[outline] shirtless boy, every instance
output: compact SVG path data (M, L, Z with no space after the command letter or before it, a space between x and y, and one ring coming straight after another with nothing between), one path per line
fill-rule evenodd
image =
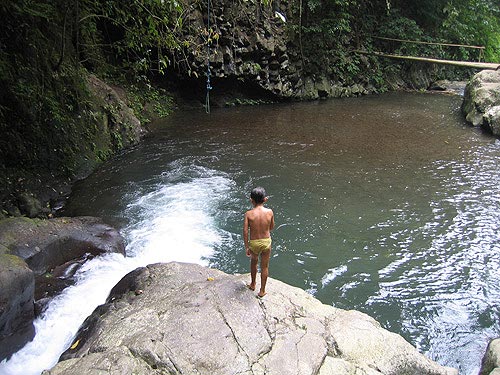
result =
M255 187L251 193L250 198L253 208L245 213L244 218L243 238L247 257L251 257L251 282L248 286L250 290L255 290L256 284L257 266L260 254L261 282L260 290L257 297L263 297L266 293L265 289L268 276L268 269L271 251L271 241L270 232L274 227L274 215L271 209L264 207L264 203L269 200L263 187ZM250 240L249 237L249 230L250 232Z

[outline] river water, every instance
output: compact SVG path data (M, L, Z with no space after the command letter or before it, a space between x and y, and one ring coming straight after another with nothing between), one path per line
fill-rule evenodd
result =
M327 305L363 311L378 320L386 328L403 336L421 351L442 365L459 368L461 374L477 374L488 339L500 336L500 216L499 173L500 141L466 125L460 112L461 97L418 93L395 93L362 98L214 110L210 116L201 111L179 112L154 127L152 134L142 144L107 163L87 179L77 184L65 208L65 214L100 216L120 229L127 241L127 258L114 254L91 260L78 274L78 284L65 290L36 323L36 339L0 367L0 374L38 374L55 363L60 353L69 346L80 324L98 304L103 303L109 290L123 275L138 266L167 261L196 262L232 273L245 273L249 270L241 235L243 212L250 207L248 197L251 187L263 185L270 196L268 204L276 214L270 276L308 291Z

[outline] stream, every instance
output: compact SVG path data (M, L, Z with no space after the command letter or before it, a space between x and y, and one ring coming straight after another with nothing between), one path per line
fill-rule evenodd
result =
M62 214L99 216L119 229L127 243L127 257L110 253L87 262L77 273L77 282L52 301L47 311L35 321L36 337L8 361L0 364L0 375L37 375L57 362L60 354L70 345L81 323L107 296L112 287L129 271L151 263L175 261L198 263L232 273L249 273L249 262L244 253L241 230L244 211L250 208L249 193L254 186L263 185L269 194L268 206L274 210L276 223L269 276L307 291L327 305L365 312L380 322L384 328L399 334L433 360L443 365L458 368L461 374L477 375L488 340L500 336L500 166L500 140L467 125L460 111L461 96L421 93L392 93L367 97L213 110L209 116L201 110L180 111L153 125L149 136L142 143L106 163L88 178L76 184Z

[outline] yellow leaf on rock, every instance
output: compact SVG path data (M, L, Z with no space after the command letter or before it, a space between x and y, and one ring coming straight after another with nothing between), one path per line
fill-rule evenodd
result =
M70 348L71 350L75 349L78 345L80 341L79 338Z

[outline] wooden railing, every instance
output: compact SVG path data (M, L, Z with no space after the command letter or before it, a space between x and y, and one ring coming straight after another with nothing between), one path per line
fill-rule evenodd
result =
M459 44L447 43L429 42L409 40L372 36L371 38L380 40L429 45L435 45L451 47L459 47L479 50L479 61L465 61L447 60L435 58L414 56L397 55L380 52L373 52L358 50L353 52L364 54L394 59L396 59L425 62L429 63L442 64L464 67L482 69L499 70L500 66L500 63L494 63L480 62L484 57L484 53L485 47Z
M475 49L479 50L479 54L478 61L479 63L484 57L484 53L485 47L483 46L476 46L460 44L445 43L431 42L417 41L411 40L407 40L392 38L373 36L371 37L374 39L376 39L388 41L392 41L408 43L416 44L431 45L436 45L450 47L458 47L471 49Z

